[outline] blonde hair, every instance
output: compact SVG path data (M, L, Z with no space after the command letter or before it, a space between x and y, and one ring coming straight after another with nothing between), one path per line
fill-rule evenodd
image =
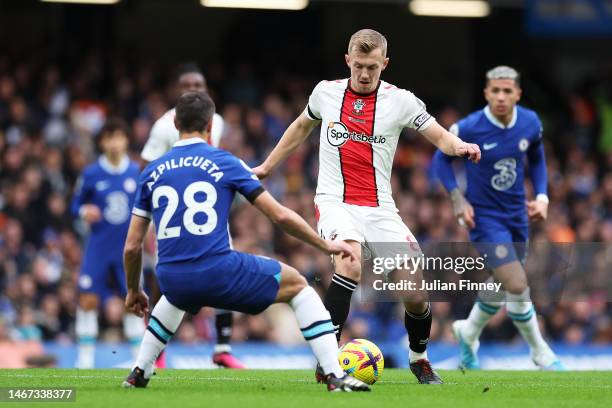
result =
M381 49L383 57L386 57L387 51L387 41L385 37L377 31L370 29L362 29L353 34L350 39L348 49L349 55L354 50L361 53L368 54L377 48Z

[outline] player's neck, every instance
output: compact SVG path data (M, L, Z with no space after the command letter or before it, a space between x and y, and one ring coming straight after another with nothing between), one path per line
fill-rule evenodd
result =
M380 79L373 88L367 91L359 90L355 89L354 85L352 80L349 80L349 87L352 92L358 95L369 95L374 93L378 88L380 83Z
M184 133L180 133L180 139L183 140L187 139L198 138L203 140L208 143L209 137L208 133L194 132L186 132Z
M500 115L493 115L498 121L504 125L504 127L508 127L511 122L512 122L513 116L513 112L509 113L511 114L504 115L498 116Z
M121 165L123 158L124 160L125 155L118 155L106 154L104 155L108 162L114 167L118 167Z

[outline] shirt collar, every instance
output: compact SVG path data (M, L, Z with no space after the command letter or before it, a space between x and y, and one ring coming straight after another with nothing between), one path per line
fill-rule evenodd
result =
M173 147L185 146L194 144L199 143L206 143L204 140L198 137L191 137L193 138L181 139L179 140L173 144Z
M502 129L507 129L512 128L516 124L517 118L517 110L516 106L514 107L512 115L512 118L508 126L506 126L495 117L492 113L488 105L484 108L484 113L487 118L493 125Z
M122 174L126 171L128 167L130 162L128 156L124 155L121 160L117 166L113 165L107 158L106 156L102 155L99 159L99 164L103 170L110 174L117 175Z

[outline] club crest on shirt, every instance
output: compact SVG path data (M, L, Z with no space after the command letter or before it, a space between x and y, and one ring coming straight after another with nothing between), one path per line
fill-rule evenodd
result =
M136 181L132 178L129 178L124 181L124 185L123 186L125 191L129 193L133 193L136 189L137 185Z
M361 99L356 99L352 104L353 108L352 113L355 115L361 115L363 114L363 110L366 105L366 103Z
M524 152L528 149L529 145L529 141L525 138L522 138L519 142L519 147L520 151Z

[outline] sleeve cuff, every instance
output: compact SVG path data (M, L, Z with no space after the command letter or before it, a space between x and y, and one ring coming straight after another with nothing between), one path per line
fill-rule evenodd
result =
M536 195L536 201L538 201L549 204L549 197L545 194L541 193Z
M245 197L249 202L253 203L258 196L262 194L265 190L263 186L259 186L251 192L245 195Z
M322 119L318 117L312 112L312 111L309 105L308 104L305 110L305 113L308 118L312 120L319 121Z
M151 219L151 213L141 209L134 207L132 210L132 214L143 218L150 219Z
M430 114L425 113L418 117L415 121L415 130L420 132L426 129L432 124L436 121L434 117L429 115ZM426 116L423 115L428 115Z

